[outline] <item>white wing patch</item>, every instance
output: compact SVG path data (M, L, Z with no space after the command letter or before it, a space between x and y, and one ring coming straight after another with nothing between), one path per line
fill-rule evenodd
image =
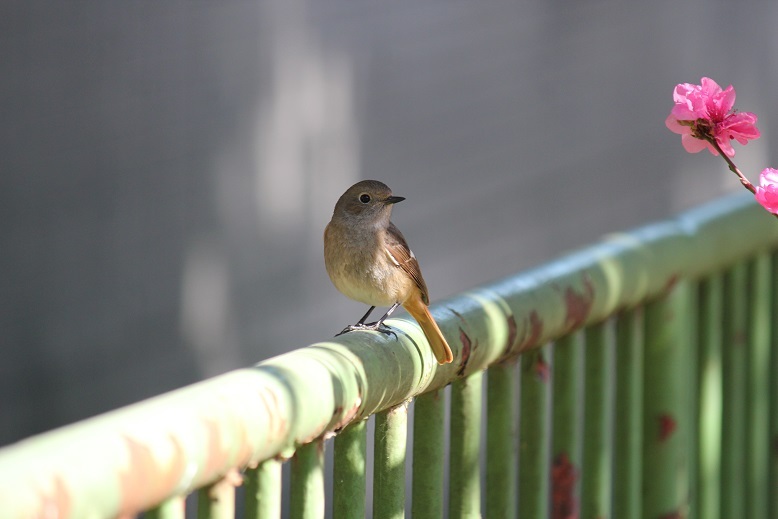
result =
M397 260L391 253L388 248L384 248L384 250L387 255L394 265L400 267L401 265Z
M387 255L394 265L399 267L402 265L401 264L390 251L388 248L384 248L384 250ZM410 259L415 259L415 255L412 250L409 249L410 254L410 258L408 261L410 261Z

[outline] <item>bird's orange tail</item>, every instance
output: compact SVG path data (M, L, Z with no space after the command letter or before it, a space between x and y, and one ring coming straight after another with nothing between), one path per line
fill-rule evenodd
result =
M446 364L453 361L453 353L435 321L424 302L418 298L412 297L402 305L408 313L417 321L429 343L439 364Z

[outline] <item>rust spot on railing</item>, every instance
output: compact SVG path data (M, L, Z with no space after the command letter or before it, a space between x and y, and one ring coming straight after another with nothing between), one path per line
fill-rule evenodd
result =
M266 416L269 417L269 437L277 437L286 427L286 422L280 406L278 396L271 390L266 388L259 391L259 397L265 406L267 411Z
M515 349L515 353L519 353L531 347L536 346L543 331L543 322L536 310L532 310L527 318L524 319L521 339Z
M245 464L249 462L252 454L251 443L245 429L241 424L239 427L238 434L239 440L236 442L239 450L233 455L231 455L231 446L223 443L221 436L221 431L217 422L210 420L205 420L205 427L207 431L207 445L206 457L203 468L203 477L209 479L218 475L222 475L223 467L228 464L239 465Z
M658 438L661 443L667 441L677 428L677 423L673 416L667 413L663 413L658 416L659 431Z
M127 436L124 436L129 458L126 468L118 472L120 491L120 514L127 514L136 513L139 508L150 503L156 503L167 497L170 492L177 488L185 474L187 463L184 450L172 435L168 438L172 447L172 454L166 459L159 459L149 446L143 444Z
M220 440L220 434L218 425L211 420L206 419L204 425L207 432L207 442L206 455L203 468L205 475L216 474L219 467L223 465L225 459L229 458L229 450L225 449Z
M70 494L64 482L59 476L54 476L51 487L46 489L40 489L38 490L40 508L36 516L39 517L52 517L56 518L65 517L69 517L71 513L71 499Z
M673 289L680 279L680 276L676 273L670 276L665 283L664 290L665 292L669 292Z
M550 371L548 363L546 362L542 352L539 351L537 355L533 366L535 373L541 381L545 383L548 382L550 375Z
M332 416L337 416L342 414L342 416L333 426L333 432L338 433L349 424L351 423L358 413L361 405L361 398L358 397L355 403L347 412L343 413L344 410L342 406L337 406Z
M591 310L594 299L594 287L588 275L584 274L583 278L584 290L581 294L572 287L567 287L564 292L565 303L566 307L565 327L569 332L583 325L586 321Z
M462 355L459 368L456 373L460 376L463 375L470 357L471 353L472 346L471 341L469 337L465 331L461 327L459 328L460 334L460 341L462 345Z
M476 339L475 343L472 342L470 337L463 327L467 325L467 322L462 314L451 308L449 309L458 319L463 325L458 327L460 333L459 338L462 345L462 353L457 372L457 376L463 376L465 372L466 368L474 349L477 349L478 345L478 340Z
M243 483L243 477L237 468L232 468L226 472L223 478L209 486L207 491L209 499L218 503L224 492L227 491L232 492L234 488L241 486Z
M552 499L552 513L551 515L553 519L578 519L578 500L576 494L576 488L578 477L578 471L564 451L555 457L551 471Z
M517 339L518 333L518 328L515 317L514 315L509 315L507 319L508 329L508 335L506 347L504 352L510 352Z

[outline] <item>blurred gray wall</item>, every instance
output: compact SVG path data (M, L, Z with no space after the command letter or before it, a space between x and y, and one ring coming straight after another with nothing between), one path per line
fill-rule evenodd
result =
M0 444L330 337L365 311L332 289L323 267L320 238L338 195L359 178L380 178L408 200L395 208L395 219L419 257L434 300L540 263L611 232L627 229L738 189L720 160L706 153L690 157L664 125L674 84L708 76L737 88L739 109L758 112L764 138L738 150L736 161L752 178L774 158L778 33L772 27L778 8L767 2L685 0L642 2L537 0L461 2L309 0L207 1L5 0L0 6Z

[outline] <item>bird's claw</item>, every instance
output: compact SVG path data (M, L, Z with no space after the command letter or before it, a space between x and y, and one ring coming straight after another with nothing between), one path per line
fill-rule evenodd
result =
M372 323L365 325L367 329L377 331L385 335L392 336L396 339L398 339L397 335L390 327L386 326L383 323L377 322L376 323Z
M396 339L398 338L396 333L389 327L380 322L375 322L373 323L364 324L362 323L358 323L353 325L349 325L336 335L336 337L352 331L376 331L383 334L392 336Z
M340 332L335 335L335 337L348 333L352 331L357 331L364 330L366 329L364 324L353 324L355 325L350 325L346 327Z

